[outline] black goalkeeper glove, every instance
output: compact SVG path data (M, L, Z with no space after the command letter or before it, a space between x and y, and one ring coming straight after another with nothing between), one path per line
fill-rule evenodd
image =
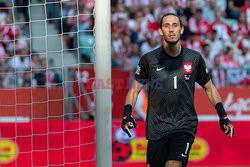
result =
M131 131L130 133L129 129L136 128L137 126L135 120L131 115L132 111L132 106L128 104L129 105L125 105L124 109L124 113L122 122L121 126L124 132L126 132L130 138L132 136Z
M231 121L229 119L226 113L222 103L220 102L218 103L217 103L215 107L220 118L219 123L221 130L230 137L233 137L234 131L234 126L233 126Z

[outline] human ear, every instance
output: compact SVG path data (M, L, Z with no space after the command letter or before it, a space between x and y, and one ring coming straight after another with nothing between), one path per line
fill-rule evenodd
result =
M162 29L159 28L158 31L161 36L163 36L163 32Z
M183 34L184 30L184 26L182 26L180 32L181 36Z

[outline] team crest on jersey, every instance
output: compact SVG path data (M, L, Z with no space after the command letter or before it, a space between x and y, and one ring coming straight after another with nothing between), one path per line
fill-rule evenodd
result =
M135 73L138 75L140 75L140 73L141 67L137 66L137 69Z
M192 63L183 63L183 72L186 74L191 74L192 72Z

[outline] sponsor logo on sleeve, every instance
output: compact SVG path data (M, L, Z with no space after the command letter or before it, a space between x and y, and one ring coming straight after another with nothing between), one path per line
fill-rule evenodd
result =
M137 66L136 74L139 75L140 75L140 73L141 67L139 66Z

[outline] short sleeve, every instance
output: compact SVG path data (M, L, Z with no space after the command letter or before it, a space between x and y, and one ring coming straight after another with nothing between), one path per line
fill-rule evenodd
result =
M149 78L148 71L148 64L144 56L140 59L140 60L135 73L135 80L142 84L146 84L146 82Z
M202 57L201 55L198 63L198 68L196 81L199 85L203 87L210 79L209 75L208 75L205 62L203 58Z

